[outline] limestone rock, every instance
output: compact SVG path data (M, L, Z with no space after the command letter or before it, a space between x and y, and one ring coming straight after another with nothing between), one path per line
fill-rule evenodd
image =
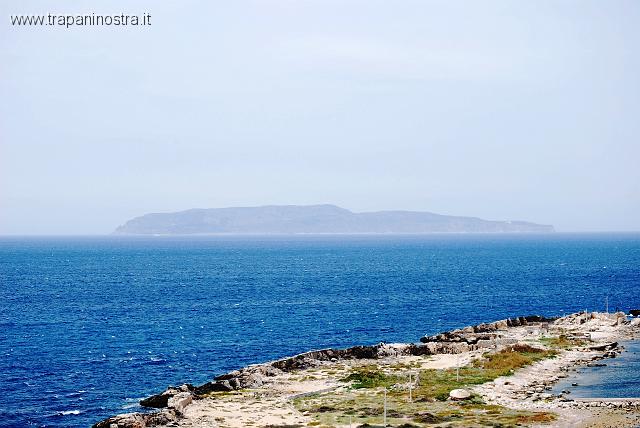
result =
M615 342L609 342L611 343L607 343L599 345L594 345L589 347L590 350L597 351L603 351L613 349L617 347L619 343Z
M173 388L169 388L163 392L159 394L153 395L142 400L140 400L140 405L145 407L158 408L163 408L167 407L168 400L176 394L179 391Z
M144 428L165 425L177 420L178 416L174 409L165 409L160 412L146 414L136 413L121 414L104 420L93 425L92 428Z
M178 414L184 413L185 407L192 403L192 394L188 392L181 392L172 397L168 400L167 407L175 409Z
M92 428L146 428L146 423L141 415L136 413L129 413L115 416L94 424Z
M449 397L450 399L455 400L465 400L471 398L471 392L465 389L455 389L451 391L450 390Z

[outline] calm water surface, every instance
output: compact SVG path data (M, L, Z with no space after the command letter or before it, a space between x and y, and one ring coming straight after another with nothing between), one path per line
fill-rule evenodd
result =
M416 342L420 336L470 324L524 314L560 315L578 310L602 310L607 295L611 309L640 308L640 234L597 235L556 234L552 235L444 235L401 237L260 237L134 238L112 237L86 238L0 238L0 391L1 426L85 427L114 413L138 410L136 400L173 384L204 382L221 373L247 365L318 348L400 341Z
M625 350L615 358L597 361L601 364L607 364L603 367L585 367L558 382L554 387L553 393L559 393L563 391L570 391L569 398L640 398L640 341L622 342ZM572 385L577 383L577 387Z

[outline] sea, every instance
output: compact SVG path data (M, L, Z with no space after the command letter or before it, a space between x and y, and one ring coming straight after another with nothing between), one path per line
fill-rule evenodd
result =
M553 316L585 310L603 311L607 302L610 311L640 308L640 234L553 234L535 235L451 234L402 236L390 235L127 237L0 237L0 427L85 427L114 414L140 410L138 399L182 383L200 384L230 370L315 349L390 342L417 342L421 336L472 324L530 314ZM638 377L614 394L639 396ZM610 389L606 381L600 382L598 396L606 395Z
M616 358L603 360L592 366L581 366L575 372L571 372L567 378L562 379L553 386L552 392L558 394L563 393L569 398L633 398L640 399L640 340L620 342L621 346L624 350L618 354Z

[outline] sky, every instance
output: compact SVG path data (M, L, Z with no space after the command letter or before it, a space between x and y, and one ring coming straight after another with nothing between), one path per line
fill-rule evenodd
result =
M148 213L212 207L332 203L357 212L394 209L424 211L497 220L524 220L554 225L558 231L640 231L640 2L633 0L518 1L340 0L114 1L44 1L2 0L0 8L0 234L105 234L132 217ZM151 14L151 25L144 27L12 27L11 14L55 14Z

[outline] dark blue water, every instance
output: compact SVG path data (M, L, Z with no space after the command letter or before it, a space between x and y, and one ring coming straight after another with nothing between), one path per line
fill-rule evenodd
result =
M138 398L161 391L169 384L201 383L218 374L250 364L323 347L398 341L417 341L423 334L510 316L530 314L556 315L572 311L602 309L608 294L610 307L624 310L640 307L640 235L556 235L540 236L456 236L396 237L145 238L0 238L0 426L85 426L125 409L134 410Z

